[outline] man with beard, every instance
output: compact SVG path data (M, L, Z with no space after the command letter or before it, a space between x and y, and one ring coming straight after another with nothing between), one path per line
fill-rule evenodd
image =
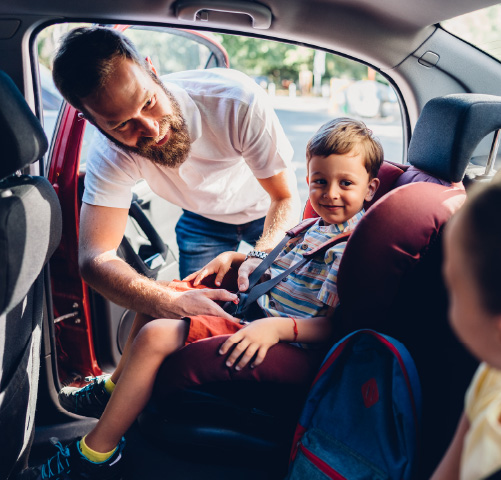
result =
M176 292L157 282L141 276L116 254L124 233L133 185L143 177L155 193L185 210L176 228L180 254L181 278L199 269L223 251L235 249L238 237L253 244L259 238L249 259L240 266L238 284L241 291L247 288L249 275L257 263L283 236L283 232L297 223L299 203L294 175L291 168L292 149L262 89L242 73L228 69L215 69L175 73L159 79L149 64L141 58L130 40L118 31L100 27L83 27L70 31L63 40L54 60L53 71L54 82L65 99L99 130L89 152L80 222L79 263L83 278L94 288L113 302L138 312L124 353L128 351L139 329L153 318L177 318L201 313L233 319L214 301L234 301L236 296L224 290L199 290ZM120 362L114 375L118 378L122 366Z

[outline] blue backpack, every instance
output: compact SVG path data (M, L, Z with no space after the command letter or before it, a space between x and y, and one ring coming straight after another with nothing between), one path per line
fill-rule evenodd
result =
M333 346L327 355L311 387L296 429L287 480L345 479L349 480L412 479L416 472L417 462L418 437L421 413L421 390L416 367L407 349L394 339L371 330L359 330L347 336Z

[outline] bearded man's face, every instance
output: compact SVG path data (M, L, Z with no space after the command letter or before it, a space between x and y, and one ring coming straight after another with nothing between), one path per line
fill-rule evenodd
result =
M138 154L160 165L173 168L179 166L187 159L191 145L188 129L179 105L173 95L168 91L157 77L132 61L119 59L112 74L101 88L93 94L83 100L86 110L85 114L107 138L124 150Z

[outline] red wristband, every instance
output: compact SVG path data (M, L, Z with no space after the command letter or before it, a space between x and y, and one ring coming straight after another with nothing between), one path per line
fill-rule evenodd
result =
M298 335L298 329L296 319L291 316L288 317L291 318L294 323L293 330L294 334L294 338L292 342L290 343L295 343L297 339Z

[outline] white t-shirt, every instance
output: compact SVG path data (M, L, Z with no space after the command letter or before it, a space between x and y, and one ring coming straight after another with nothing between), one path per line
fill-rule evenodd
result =
M139 179L145 179L154 192L164 199L185 209L213 220L234 224L242 224L266 216L270 202L269 196L256 180L268 178L287 169L292 173L291 163L293 151L264 90L247 76L236 70L216 69L184 71L162 77L162 81L179 103L188 127L192 144L189 157L180 167L174 168L160 166L134 153L125 152L97 131L88 155L83 201L88 204L128 209L132 198L131 189ZM296 182L293 173L290 180Z

